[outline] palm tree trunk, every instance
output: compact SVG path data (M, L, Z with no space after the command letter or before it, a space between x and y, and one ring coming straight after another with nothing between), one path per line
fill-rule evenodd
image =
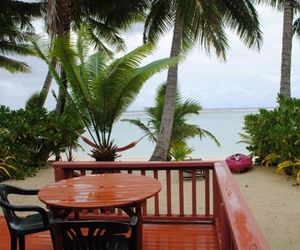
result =
M166 93L162 117L160 130L158 135L157 140L156 146L152 155L149 161L164 161L166 160L169 147L174 118L176 97L178 76L178 65L175 66L170 68L169 67L167 79ZM182 37L183 23L180 11L177 11L176 14L174 28L171 50L170 57L175 57L179 55L181 50L181 43Z
M59 19L57 27L57 34L60 35L67 35L70 33L71 15L71 1L69 0L58 0L58 15ZM56 111L59 113L63 113L65 108L66 100L65 96L65 91L67 88L67 81L65 73L62 69L61 71L61 76L64 86L64 88L59 88L58 101L57 99Z
M290 82L291 68L291 64L292 42L292 34L293 12L293 5L292 0L285 0L284 3L284 8L283 27L282 48L281 69L280 91L280 95L289 98L291 97L291 86Z
M44 82L44 84L40 93L38 105L38 107L42 108L44 105L49 92L52 80L52 76L50 70L48 70L48 72ZM57 60L55 59L57 58L52 58L51 63L53 67L56 67Z
M64 112L66 103L66 98L67 80L66 75L64 71L62 69L61 71L61 78L63 82L63 88L61 87L59 87L59 91L57 99L56 112L60 113L61 115Z

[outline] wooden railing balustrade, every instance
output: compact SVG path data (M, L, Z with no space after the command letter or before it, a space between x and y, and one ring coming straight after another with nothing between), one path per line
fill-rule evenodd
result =
M74 177L80 175L90 174L94 170L122 172L132 174L139 174L151 176L161 181L162 185L162 189L160 193L153 198L148 199L147 203L143 206L143 219L148 222L169 221L191 222L192 223L202 222L213 223L213 217L212 215L210 186L214 164L211 162L191 162L178 163L174 164L169 162L58 162L54 163L55 173L55 181ZM199 189L204 191L204 195L198 192Z
M144 223L208 223L214 225L217 236L220 250L230 250L259 249L266 250L270 249L239 189L235 183L231 174L225 162L199 161L165 162L127 162L54 162L55 176L55 181L71 178L76 176L89 174L93 171L98 170L112 172L119 172L133 174L140 174L150 176L160 180L162 184L162 189L160 193L148 201L142 208ZM114 216L124 217L122 211L119 210Z

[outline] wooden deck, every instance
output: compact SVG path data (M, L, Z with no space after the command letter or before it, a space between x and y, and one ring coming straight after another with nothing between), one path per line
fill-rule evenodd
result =
M146 224L143 229L144 231L144 237L143 250L165 250L169 249L176 250L212 250L219 249L215 230L213 225L197 224L198 225L188 224ZM26 250L52 250L52 244L49 232L44 232L42 233L34 234L26 236ZM0 250L10 250L10 237L3 215L0 218Z
M247 204L233 178L228 167L225 162L184 161L182 162L58 162L54 163L55 175L55 180L58 181L89 174L94 170L132 174L139 174L153 177L161 182L162 190L142 206L142 212L144 224L143 231L143 249L150 250L184 249L189 250L198 249L243 250L248 249L269 250L270 248L259 228ZM43 233L37 235L29 236L26 241L28 250L42 250L53 249L49 233ZM9 236L4 219L0 217L0 250L9 250ZM97 210L91 211L82 211L81 218L101 219L103 215ZM109 214L111 218L122 220L128 218L120 209L116 209L115 213ZM189 179L185 179L187 172ZM201 174L201 179L196 178Z

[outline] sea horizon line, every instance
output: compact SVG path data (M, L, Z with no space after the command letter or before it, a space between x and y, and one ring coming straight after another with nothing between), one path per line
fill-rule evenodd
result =
M225 107L227 108L204 108L200 111L203 112L214 112L218 111L227 112L231 112L248 111L257 111L260 109L265 109L270 110L275 108L273 107L227 107L229 108ZM131 110L124 112L124 114L143 114L146 112L143 110Z

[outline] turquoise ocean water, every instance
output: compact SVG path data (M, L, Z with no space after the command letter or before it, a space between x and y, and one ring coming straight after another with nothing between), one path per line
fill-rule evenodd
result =
M212 110L202 110L200 115L190 117L188 123L200 125L198 126L209 131L220 141L221 145L220 148L208 138L203 138L201 141L199 138L195 138L189 141L189 145L195 149L191 156L193 158L200 158L204 160L215 159L221 160L234 153L240 153L247 154L248 152L245 147L245 144L237 143L240 139L239 134L242 130L243 124L243 118L246 114L257 113L259 109L216 109ZM140 138L143 134L138 128L126 122L120 121L126 118L131 119L138 118L143 121L147 121L147 116L141 112L130 112L123 115L120 120L114 125L112 137L118 146L124 146ZM120 160L148 160L153 152L155 145L145 138L133 148L121 153ZM84 151L79 150L75 152L76 160L86 160L91 158L88 155L91 148L82 141L80 143L84 149ZM88 138L90 137L86 134Z

